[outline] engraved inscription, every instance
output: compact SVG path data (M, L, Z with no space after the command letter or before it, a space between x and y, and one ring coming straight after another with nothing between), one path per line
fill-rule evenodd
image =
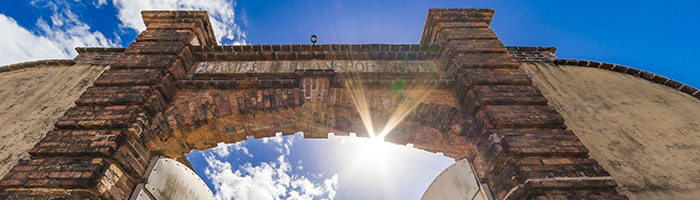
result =
M434 63L430 61L243 61L221 62L216 62L200 62L196 69L195 74L226 74L249 73L292 73L296 70L333 70L337 73L433 73L438 71Z

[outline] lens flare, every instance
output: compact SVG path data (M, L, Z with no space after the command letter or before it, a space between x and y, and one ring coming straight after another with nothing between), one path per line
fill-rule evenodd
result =
M421 102L428 98L431 92L427 89L423 88L415 88L407 90L408 97L403 99L399 104L394 110L390 116L388 121L380 133L378 137L383 138L391 132L397 126L413 111L419 106Z
M351 98L352 102L354 106L358 112L367 131L370 138L374 138L375 136L372 122L369 109L369 104L366 97L366 92L363 85L361 81L357 80L353 81L354 80L350 80L345 82L345 86L350 91L348 92Z
M355 108L359 114L370 138L377 139L382 141L393 130L423 102L430 96L431 90L435 89L435 84L426 78L415 78L407 80L402 78L398 78L392 82L390 89L398 95L402 95L406 98L398 98L402 99L396 107L392 108L388 119L377 136L375 131L368 100L367 94L369 90L363 85L363 80L359 74L351 74L351 79L345 82L346 89ZM385 104L391 104L387 102L382 102Z

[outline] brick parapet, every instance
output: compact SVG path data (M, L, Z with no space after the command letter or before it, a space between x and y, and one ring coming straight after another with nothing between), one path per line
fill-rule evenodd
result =
M244 61L267 60L307 60L311 59L326 60L422 60L435 59L440 55L441 45L396 44L322 44L320 45L264 45L220 46L193 46L192 51L196 60L217 61Z
M24 62L7 65L0 66L0 73L5 72L13 71L28 68L40 67L49 66L70 66L75 64L77 63L73 60L63 59L51 59L47 60L41 60Z
M691 86L669 78L653 73L621 65L609 63L594 61L583 60L573 59L557 59L552 62L558 65L568 65L585 67L598 68L639 77L649 81L669 87L689 95L697 99L700 99L700 91L697 89Z
M553 54L556 52L557 48L553 46L546 47L544 46L507 46L508 51L512 53L549 53Z
M642 78L649 81L666 86L687 94L697 99L700 99L700 92L695 88L691 86L655 73L649 72L626 66L610 63L595 61L575 59L560 59L555 56L556 47L542 47L520 46L508 46L507 48L509 53L515 57L520 62L548 62L560 65L565 65L598 68L630 75Z
M507 48L509 53L514 56L515 59L521 62L552 62L558 59L554 54L556 50L556 47L546 47L514 46L509 46L505 48Z

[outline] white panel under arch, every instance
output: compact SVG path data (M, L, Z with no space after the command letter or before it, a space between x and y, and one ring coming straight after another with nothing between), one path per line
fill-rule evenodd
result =
M215 196L202 179L192 170L183 164L173 159L161 156L153 159L145 176L145 183L139 183L132 194L130 200L164 200L177 199L200 200L214 200Z
M421 199L424 200L489 200L493 199L488 188L481 184L478 180L468 160L466 159L462 159L449 166L445 169L434 179L426 190Z

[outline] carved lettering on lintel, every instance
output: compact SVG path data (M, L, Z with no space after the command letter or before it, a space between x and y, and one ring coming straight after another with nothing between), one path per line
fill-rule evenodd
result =
M333 70L337 73L434 73L438 71L435 65L432 61L214 61L210 62L199 62L194 74L228 74L251 73L292 73L296 70Z

